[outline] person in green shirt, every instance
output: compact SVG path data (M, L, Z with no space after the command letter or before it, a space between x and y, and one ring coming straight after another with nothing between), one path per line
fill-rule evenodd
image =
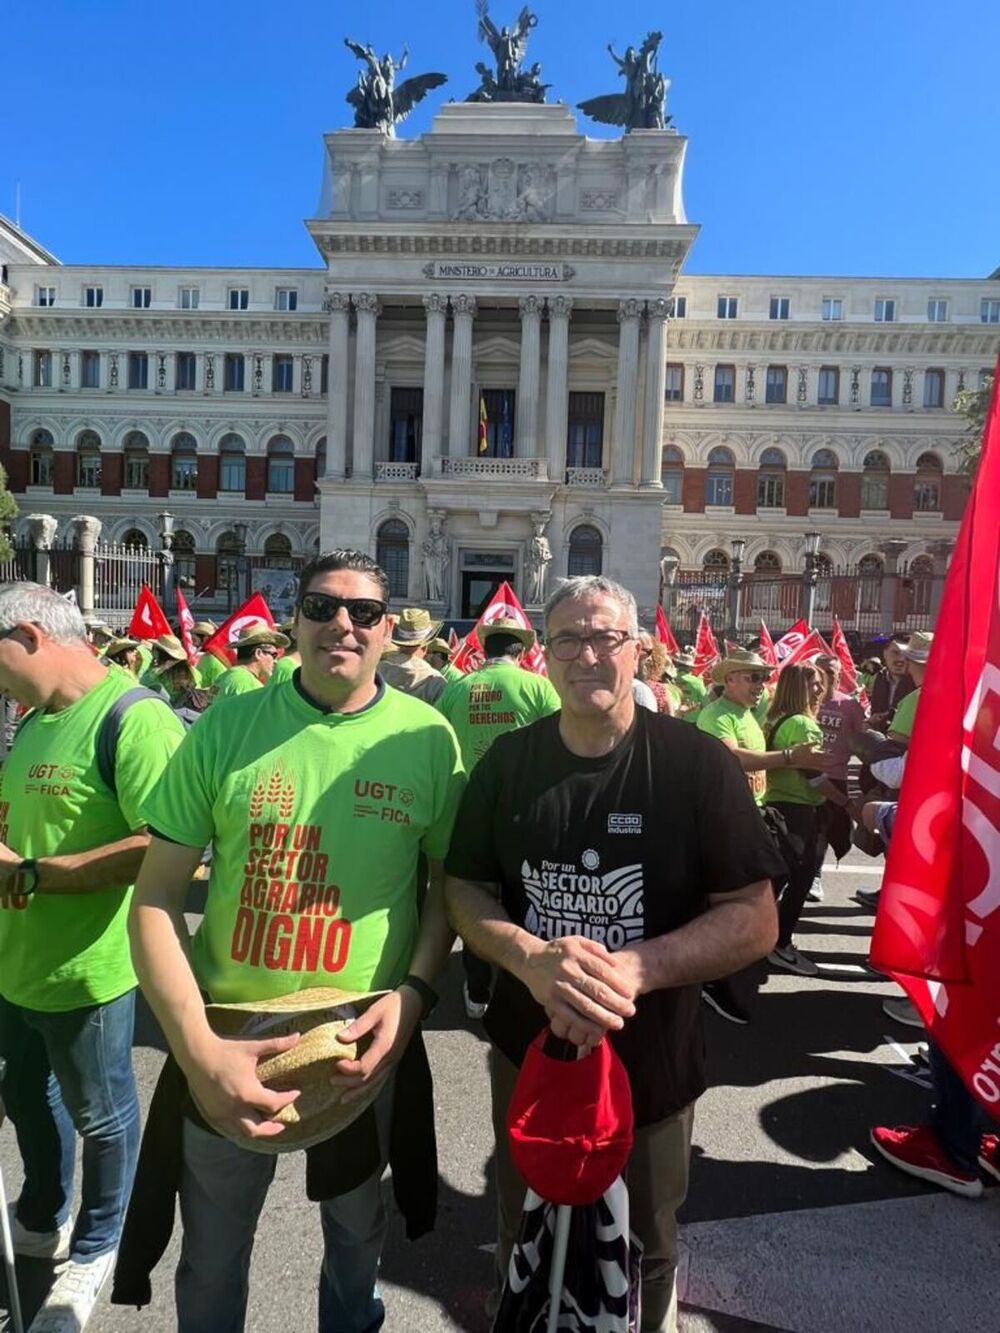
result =
M125 928L131 888L149 839L140 807L184 734L167 705L153 698L135 702L120 716L111 772L98 764L98 741L109 712L136 685L133 677L94 658L79 610L46 586L18 583L0 585L0 691L30 710L19 726L0 776L0 1054L8 1068L3 1093L24 1160L24 1182L13 1215L13 1242L19 1253L49 1260L68 1259L48 1298L47 1309L59 1311L66 1327L83 1328L114 1260L139 1148L139 1112L131 1060L136 981ZM84 1138L82 1204L73 1223L75 1131Z
M911 739L915 719L934 637L931 632L916 632L900 650L907 662L907 671L916 688L904 697L897 707L888 732L889 738L908 747Z
M209 691L218 679L229 668L214 652L204 652L204 643L218 632L218 627L210 620L202 620L194 624L191 630L192 642L200 654L195 665L198 687Z
M150 642L151 662L139 676L139 684L151 690L155 693L167 694L160 676L160 669L169 662L187 661L187 655L181 640L173 634L165 634Z
M289 646L275 662L268 684L277 685L289 680L301 665L301 658L296 645L294 620L288 619L279 626L279 630L289 639Z
M290 641L284 634L270 629L262 623L254 623L242 629L234 642L236 654L236 664L220 676L214 687L216 699L243 694L262 688L272 675L278 655L279 649L287 648Z
M674 655L673 664L677 672L676 683L682 695L681 705L676 715L689 722L696 723L701 709L708 700L708 692L703 679L692 672L695 662L693 651L686 649Z
M109 664L114 665L128 673L137 680L143 668L140 654L138 641L125 637L114 639L108 643L102 655L103 659Z
M820 972L814 961L796 949L792 937L816 873L819 827L818 810L826 800L847 810L849 797L824 776L825 769L833 766L833 756L825 755L826 763L817 773L814 766L799 763L798 755L821 750L824 735L816 717L828 684L823 670L809 662L785 666L780 672L767 721L767 744L774 750L789 756L789 763L768 770L765 803L783 816L788 835L781 848L790 872L779 897L779 932L777 945L768 958L773 966L804 976L817 976Z
M268 1090L256 1076L258 1058L290 1049L298 1037L233 1041L213 1034L205 1012L205 996L214 1001L254 1001L321 986L383 994L340 1034L344 1042L361 1041L360 1059L339 1061L331 1078L348 1091L386 1082L374 1103L374 1132L384 1153L398 1062L434 997L431 987L447 961L454 936L443 909L442 863L465 781L458 746L450 726L433 707L384 685L377 671L390 632L387 575L368 555L337 550L315 560L301 572L295 619L302 669L285 687L218 701L191 730L145 808L153 840L137 888L130 926L137 973L200 1111L223 1135L184 1121L180 1194L184 1234L175 1290L179 1328L235 1329L244 1327L249 1263L256 1223L274 1170L274 1156L240 1145L283 1133L275 1116L299 1094ZM375 1285L386 1220L378 1192L383 1163L348 1193L321 1204L325 1250L319 1290L325 1328L379 1328L383 1314ZM183 911L188 882L209 840L215 849L204 919L192 941ZM417 872L422 853L431 867L425 896ZM409 1151L422 1149L418 1131L410 1128Z
M441 638L434 638L426 645L426 660L432 668L440 673L448 684L463 679L465 673L451 663L451 648L447 641Z

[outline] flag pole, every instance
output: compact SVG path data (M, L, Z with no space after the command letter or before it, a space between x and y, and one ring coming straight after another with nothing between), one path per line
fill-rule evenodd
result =
M552 1257L550 1269L549 1288L549 1305L546 1328L546 1333L557 1333L562 1300L562 1296L572 1211L572 1205L557 1205L555 1216Z

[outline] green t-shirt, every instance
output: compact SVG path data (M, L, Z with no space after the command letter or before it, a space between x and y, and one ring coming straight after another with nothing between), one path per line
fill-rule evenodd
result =
M145 824L139 809L184 735L183 726L166 705L156 700L139 701L123 715L116 751L117 798L106 788L97 771L96 746L100 722L115 698L136 687L132 676L111 670L105 680L61 712L35 712L22 723L0 775L0 840L21 856L36 858L82 852L129 837ZM136 985L126 931L130 886L122 885L87 894L64 895L0 893L0 994L13 1004L46 1012L61 1012L111 1001Z
M354 714L326 712L309 702L295 684L216 702L192 729L143 809L151 829L189 847L215 846L204 918L191 946L198 985L216 1002L250 1001L324 984L361 992L396 986L408 972L418 929L417 864L421 849L431 860L444 858L465 780L454 733L433 707L383 685L373 704Z
M921 692L921 688L917 688L904 697L896 709L889 730L890 734L896 734L907 739L911 738L917 709Z
M140 658L139 669L139 675L140 677L148 671L152 664L152 651L145 642L139 642L137 650Z
M273 671L267 683L271 685L277 685L289 680L301 664L297 656L286 655L275 661Z
M559 711L561 707L559 696L547 677L532 673L509 661L494 661L448 685L437 706L452 725L458 738L465 767L469 772L489 749L496 737Z
M244 694L263 688L263 683L244 666L239 665L226 670L217 680L215 686L216 697L221 698Z
M464 679L466 673L463 672L449 661L445 663L440 669L440 674L450 683Z
M722 696L704 706L696 719L699 729L724 741L734 743L739 749L762 753L766 750L765 738L754 712L750 708L740 706ZM762 805L767 790L765 770L753 770L745 773L755 801Z
M682 696L682 700L679 711L679 716L688 723L696 724L701 710L707 700L708 694L707 688L701 678L689 672L683 672L678 674L676 682Z
M203 653L198 659L195 669L196 683L201 689L210 689L215 682L230 669L213 653Z
M789 767L780 767L767 771L766 803L784 802L793 804L822 805L825 798L816 788L810 785L810 779L819 775L810 771ZM773 737L773 749L780 750L802 744L808 744L821 750L823 745L823 732L817 721L806 715L798 714L788 718L781 723Z

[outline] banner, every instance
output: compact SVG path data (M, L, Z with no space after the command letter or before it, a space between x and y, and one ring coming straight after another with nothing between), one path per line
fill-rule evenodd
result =
M838 619L834 616L832 636L832 643L833 655L840 661L842 670L840 683L842 692L854 696L858 691L858 683L856 667L845 636Z
M274 628L275 623L267 603L259 593L255 593L233 612L214 634L203 645L203 651L213 653L229 666L235 662L235 653L229 645L238 637L241 630L252 624L263 623L269 628Z
M995 379L978 470L946 581L910 746L871 948L873 965L894 976L916 1005L931 1036L976 1098L994 1118L1000 1117L1000 755L997 745L1000 724L1000 374Z
M189 663L194 666L199 656L190 634L194 625L194 619L181 589L178 587L176 591L179 628L179 636L188 658Z
M800 646L810 633L810 628L805 619L800 619L777 641L773 645L777 661L779 665L793 652Z
M691 673L702 677L721 657L707 614L702 611L698 624L695 647L695 661Z
M147 584L143 584L138 596L127 632L128 637L138 640L149 640L172 634L170 625L154 594Z
M822 654L831 655L821 635L816 630L812 630L779 664L777 675L788 666L801 663Z
M515 593L508 583L504 580L452 659L452 665L467 673L477 669L484 661L483 648L476 632L478 627L503 618L515 620L523 629L534 629ZM543 651L536 639L534 645L522 655L520 665L525 669L539 675L547 675Z
M672 658L681 650L675 637L669 622L666 618L662 608L658 606L656 613L656 633L658 640L665 645Z
M768 665L777 666L778 661L774 642L765 623L761 619L760 644L760 648L759 655Z

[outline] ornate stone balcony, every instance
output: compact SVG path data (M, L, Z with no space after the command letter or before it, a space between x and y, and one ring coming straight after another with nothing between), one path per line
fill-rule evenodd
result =
M375 466L375 482L415 482L419 474L419 465L415 462L402 462L376 461Z
M607 474L602 468L588 467L568 467L566 473L566 485L571 486L589 488L604 488L607 484Z
M467 478L481 480L548 480L547 458L515 458L471 457L441 458L441 476L447 478Z

